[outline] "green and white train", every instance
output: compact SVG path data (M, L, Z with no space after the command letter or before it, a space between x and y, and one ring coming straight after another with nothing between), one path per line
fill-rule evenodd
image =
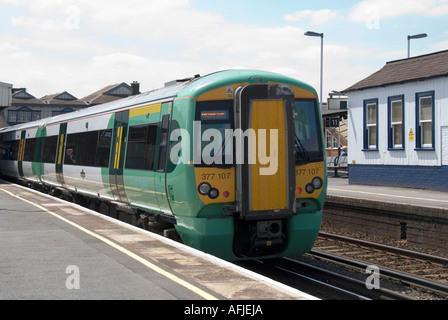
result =
M315 90L302 82L281 75L260 71L230 70L173 82L160 89L75 112L20 125L0 129L0 174L46 192L71 198L103 213L149 229L159 222L173 226L184 244L228 260L290 256L307 252L312 248L320 228L327 184L320 108Z

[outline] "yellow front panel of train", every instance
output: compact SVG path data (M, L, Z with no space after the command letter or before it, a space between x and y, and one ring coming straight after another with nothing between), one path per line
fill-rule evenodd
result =
M252 158L251 173L251 211L257 211L283 209L287 209L287 179L286 164L287 160L286 139L286 124L284 106L284 100L256 100L252 102L251 119L251 128L256 131L256 135L252 137L251 146L252 151L256 148L257 152L256 163ZM265 130L266 135L260 134L260 130Z

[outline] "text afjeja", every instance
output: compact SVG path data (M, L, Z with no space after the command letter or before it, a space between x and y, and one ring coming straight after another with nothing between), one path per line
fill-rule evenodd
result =
M220 313L228 315L249 316L263 315L262 309L260 305L240 305L242 304L235 305L231 305L228 307L224 308L209 306L196 306L193 304L190 306L186 307L184 311L184 315L201 315L210 316L213 318L217 316L219 312Z

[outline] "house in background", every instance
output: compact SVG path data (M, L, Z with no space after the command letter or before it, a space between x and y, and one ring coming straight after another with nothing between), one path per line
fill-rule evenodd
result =
M348 152L348 144L347 107L347 97L343 96L342 93L333 91L328 99L326 104L323 105L322 112L326 153L326 157L333 157L341 155L342 151Z
M349 184L359 184L406 187L448 191L448 50L412 58L388 62L382 69L343 91L348 97L348 138L350 146L349 159Z
M139 94L139 83L134 82L130 85L123 83L112 85L106 87L81 99L79 99L66 91L59 93L45 96L41 98L37 98L29 93L25 88L12 88L12 101L11 105L3 110L0 109L0 118L2 115L6 122L5 126L10 125L14 125L24 123L75 111L95 105L109 102L128 97L133 94Z
M75 111L87 107L87 105L84 101L80 100L66 91L65 92L56 94L48 95L41 98L43 102L52 107L47 109L47 114L43 115L42 119L43 118L54 116Z
M35 97L27 92L25 88L13 88L12 102L12 106L2 111L5 119L9 125L14 125L42 119L60 114L75 111L87 107L86 103L78 99L67 92L65 92L58 94L48 95L40 99Z
M132 87L127 84L123 82L123 83L108 86L81 99L87 103L90 106L111 102L116 100L128 97L132 94Z

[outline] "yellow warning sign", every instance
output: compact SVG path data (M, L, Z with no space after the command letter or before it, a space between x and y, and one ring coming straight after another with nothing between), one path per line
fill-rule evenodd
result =
M229 98L233 98L234 90L232 87L228 87L227 89L226 87L226 97Z
M409 141L414 141L414 133L412 129L412 127L409 134Z

